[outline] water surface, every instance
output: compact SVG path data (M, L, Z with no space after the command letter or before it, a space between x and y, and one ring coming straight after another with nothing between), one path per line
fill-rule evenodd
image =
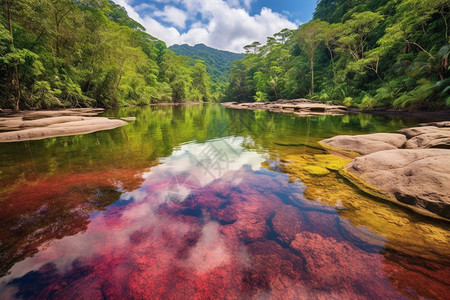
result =
M108 112L109 116L137 116L137 121L119 129L83 135L0 145L0 298L55 299L142 298L205 299L218 298L297 299L301 298L390 299L444 299L450 292L449 226L365 195L354 188L329 166L335 159L319 148L316 141L340 134L387 132L414 125L423 120L400 117L353 115L337 117L325 116L302 118L259 111L232 111L213 104L195 107L175 107L131 108ZM330 173L320 176L306 172L308 166L330 167Z

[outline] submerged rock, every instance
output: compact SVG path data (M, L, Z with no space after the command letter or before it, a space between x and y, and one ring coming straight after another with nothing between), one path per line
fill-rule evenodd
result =
M385 150L399 149L404 146L407 140L403 134L387 133L374 133L376 134L358 135L351 136L347 135L338 136L318 142L318 143L326 149L353 157L363 155Z
M354 159L351 163L341 170L341 174L367 193L406 206L415 211L426 215L450 219L450 151L443 149L403 149L397 150L382 151Z

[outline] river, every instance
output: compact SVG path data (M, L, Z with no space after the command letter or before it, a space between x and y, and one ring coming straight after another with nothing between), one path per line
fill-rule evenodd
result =
M423 120L402 116L393 117L368 115L322 116L304 118L261 111L240 111L226 109L218 105L128 108L105 112L110 117L137 117L136 121L117 129L89 134L0 145L0 299L125 299L210 299L214 298L241 299L343 299L444 299L450 294L450 224L434 220L364 194L340 176L337 169L347 161L328 154L318 146L317 141L337 135L389 132L416 125Z

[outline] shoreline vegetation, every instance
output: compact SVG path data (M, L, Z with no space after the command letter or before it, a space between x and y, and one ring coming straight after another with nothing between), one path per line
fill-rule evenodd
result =
M295 30L284 29L268 38L266 43L255 42L244 47L246 57L233 61L229 70L219 69L220 51L200 45L203 54L184 51L188 56L177 55L156 37L147 34L144 27L129 17L124 8L109 1L42 0L38 3L30 0L13 1L3 0L0 23L0 108L17 110L36 109L95 107L107 108L162 103L177 103L184 99L195 102L274 102L280 99L308 98L328 104L343 105L350 108L365 109L427 110L432 111L450 109L450 39L449 35L450 5L448 1L392 0L350 1L319 0L312 20Z
M312 21L301 25L297 30L284 30L267 39L265 44L255 42L245 47L247 54L243 60L235 61L230 73L226 101L249 102L265 102L283 99L307 98L330 104L338 104L361 109L381 108L403 110L444 110L450 108L450 46L449 41L450 5L448 1L390 0L348 1L320 0L318 4Z

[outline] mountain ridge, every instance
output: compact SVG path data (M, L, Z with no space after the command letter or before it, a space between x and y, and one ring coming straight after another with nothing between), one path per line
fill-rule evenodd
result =
M207 71L210 75L213 82L226 82L228 78L228 72L231 68L233 61L244 58L245 54L236 53L229 51L216 49L208 46L204 44L197 44L193 46L186 44L176 44L169 47L168 49L172 51L176 54L185 56L189 57L194 60L200 60L204 61Z

